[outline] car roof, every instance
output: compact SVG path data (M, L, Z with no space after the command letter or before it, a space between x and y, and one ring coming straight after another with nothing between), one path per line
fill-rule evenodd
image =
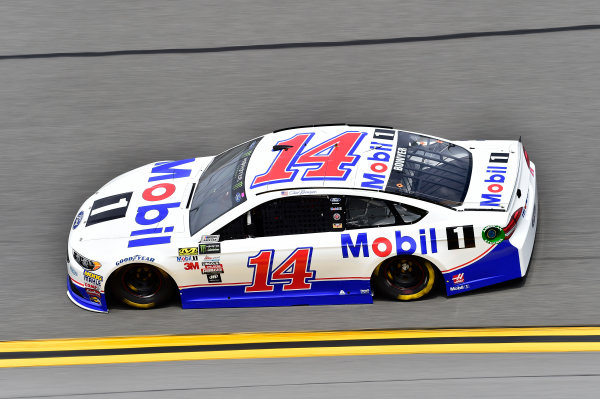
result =
M407 171L404 170L408 147L423 149L431 148L436 145L446 148L455 145L448 141L437 137L385 127L346 125L322 125L287 129L264 135L256 145L246 168L245 187L248 198L270 191L297 190L311 188L329 188L374 190L431 200L415 195L414 178L406 181ZM464 198L463 180L453 195L453 199ZM462 178L468 183L470 172L470 162Z

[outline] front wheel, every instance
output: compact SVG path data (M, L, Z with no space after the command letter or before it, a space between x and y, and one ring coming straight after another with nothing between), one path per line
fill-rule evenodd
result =
M425 260L414 256L401 256L386 260L375 269L373 276L373 282L375 290L390 298L405 301L417 299L427 295L433 288L435 283L436 277L435 269L433 265Z
M146 309L161 305L168 301L172 294L173 283L169 276L161 270L153 266L144 264L130 264L118 270L114 280L112 281L113 293L120 301L132 307L140 309Z

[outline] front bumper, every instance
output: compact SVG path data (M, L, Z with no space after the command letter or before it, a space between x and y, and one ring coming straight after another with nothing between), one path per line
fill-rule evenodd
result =
M68 259L67 262L67 269L69 274L67 277L67 295L75 305L87 310L97 312L108 312L105 294L103 291L91 287L86 289L85 284L79 282L74 278L70 274L73 268Z

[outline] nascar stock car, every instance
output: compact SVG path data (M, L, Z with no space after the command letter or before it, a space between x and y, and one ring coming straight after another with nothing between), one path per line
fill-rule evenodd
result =
M253 139L215 156L158 162L146 165L115 178L84 202L73 222L68 242L67 269L68 296L77 306L94 311L107 311L107 296L137 308L152 308L179 294L183 308L269 306L373 303L373 292L402 301L420 298L429 293L437 282L445 287L447 295L454 295L526 275L535 239L537 210L535 165L530 161L521 141L453 141L391 128L345 125L325 125L285 129Z

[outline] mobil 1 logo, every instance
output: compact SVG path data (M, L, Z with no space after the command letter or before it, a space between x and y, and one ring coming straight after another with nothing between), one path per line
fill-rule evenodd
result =
M475 247L475 243L474 230L473 225L468 225L462 226L447 227L446 231L448 250L462 249L467 248L471 248Z

